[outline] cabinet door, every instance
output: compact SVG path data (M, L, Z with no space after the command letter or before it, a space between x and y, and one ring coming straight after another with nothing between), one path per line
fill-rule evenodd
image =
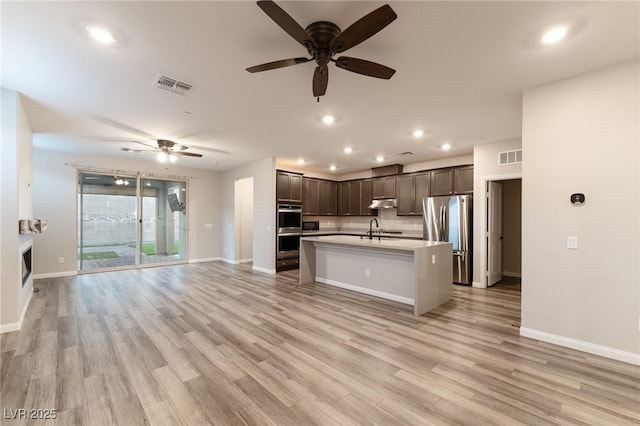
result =
M414 175L402 175L396 177L396 188L397 208L396 215L410 215L414 213L414 205L413 198Z
M469 194L473 193L473 166L465 166L463 167L456 167L454 170L454 190L453 188L455 194Z
M329 210L328 214L334 216L338 214L338 182L330 182L329 189L330 194L329 201Z
M423 205L422 200L425 198L430 196L430 183L431 173L427 172L417 173L414 176L414 207L413 211L415 215L423 215Z
M372 179L365 179L360 181L359 182L359 215L366 216L370 216L377 215L377 210L373 210L369 209L369 205L371 204L372 200Z
M320 181L313 179L307 178L303 178L302 205L302 213L308 215L320 215L320 190Z
M453 169L441 169L439 170L435 170L431 172L431 196L444 196L449 195L453 193Z
M348 184L349 195L348 206L348 210L347 215L359 215L359 204L360 200L359 193L360 195L359 181L349 181Z
M319 215L330 215L331 206L331 201L330 199L331 195L330 190L330 186L331 182L327 181L319 181Z
M276 192L276 197L278 202L288 202L290 197L290 174L286 172L277 171Z
M302 202L302 176L295 174L290 174L290 194L289 199L291 202L300 203Z
M396 196L395 188L396 184L396 176L389 176L385 177L373 178L373 199L395 198Z
M349 201L349 189L348 182L339 182L338 185L338 215L343 216L348 215Z

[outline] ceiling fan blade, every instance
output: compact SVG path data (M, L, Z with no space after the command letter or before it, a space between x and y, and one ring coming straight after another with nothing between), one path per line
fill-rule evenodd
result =
M398 17L389 5L384 5L360 19L346 29L331 42L329 49L335 53L340 53L351 48L369 38L384 28Z
M257 1L257 4L272 20L297 41L308 49L318 47L316 43L306 30L302 27L289 15L273 1L261 1Z
M340 57L335 61L337 67L356 73L372 77L384 79L390 79L396 71L393 69L377 63L356 58L346 57Z
M328 67L325 65L318 65L315 69L313 80L313 97L319 97L325 95L327 89L328 83Z
M246 68L248 72L252 73L270 70L299 64L309 62L314 58L297 57L299 58L294 58L270 62Z
M178 152L173 152L173 154L181 156L199 157L203 157L203 155L201 154L188 152L180 151L176 151Z

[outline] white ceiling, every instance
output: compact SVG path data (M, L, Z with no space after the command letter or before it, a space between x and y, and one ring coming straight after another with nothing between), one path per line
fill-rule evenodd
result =
M304 55L305 51L252 2L239 1L219 2L1 2L2 43L2 86L27 95L26 105L37 148L155 161L153 153L121 153L120 147L145 148L130 140L147 141L162 137L190 146L205 156L200 159L180 157L179 165L220 171L273 155L286 164L304 156L307 170L326 173L329 163L338 165L338 174L379 166L373 159L378 155L386 156L385 164L425 161L472 153L472 145L521 136L521 91L639 56L639 2L389 2L399 18L375 36L344 54L385 64L398 70L390 81L370 78L331 67L327 94L317 103L310 92L314 62L255 74L244 71L247 66ZM330 20L343 29L384 3L359 1L282 2L278 4L304 27L316 20ZM159 73L193 84L192 94L183 97L154 88L151 83ZM85 25L99 23L112 29L118 40L113 46L100 46L87 37ZM560 23L571 27L568 38L557 46L542 46L539 41L544 30ZM323 125L319 117L330 112L338 118L332 126ZM428 133L419 141L410 135L416 127ZM445 140L454 146L448 153L437 149ZM341 151L348 144L355 149L349 156ZM404 150L416 153L410 157L399 157Z

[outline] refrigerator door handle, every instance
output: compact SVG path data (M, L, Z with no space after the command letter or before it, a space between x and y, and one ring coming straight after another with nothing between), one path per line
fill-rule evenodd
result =
M447 208L446 206L442 206L442 241L448 241L447 222Z

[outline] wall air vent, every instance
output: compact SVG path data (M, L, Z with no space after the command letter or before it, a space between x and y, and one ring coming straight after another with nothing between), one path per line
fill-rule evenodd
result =
M514 150L510 151L499 152L498 157L498 165L502 166L503 165L507 165L518 164L522 163L522 150Z
M153 86L158 88L164 90L178 94L183 95L188 95L192 88L192 85L160 74L158 74L153 82Z

